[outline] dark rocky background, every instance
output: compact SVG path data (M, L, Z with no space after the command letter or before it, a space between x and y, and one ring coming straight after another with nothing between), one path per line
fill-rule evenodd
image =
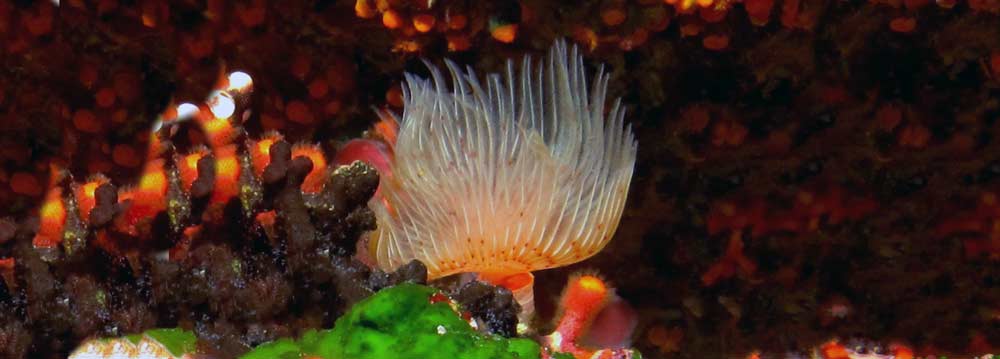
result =
M597 268L643 314L635 344L649 357L707 358L740 356L754 349L778 354L814 346L836 336L852 346L883 346L896 341L915 347L918 354L991 352L1000 348L1000 89L1000 2L993 0L915 0L893 1L748 0L687 10L654 0L557 2L360 0L328 1L63 0L58 8L48 1L0 0L0 214L16 220L0 223L0 257L15 257L14 224L28 219L42 200L51 163L66 165L78 179L100 171L119 184L134 182L140 169L150 126L159 113L180 103L201 101L225 72L239 69L252 74L255 88L248 127L252 135L276 129L293 141L318 141L330 154L345 139L356 137L375 120L372 107L400 108L398 85L404 71L425 74L420 58L437 63L446 56L484 73L501 68L504 59L526 53L541 54L555 38L567 37L583 46L590 64L604 63L613 74L612 93L623 98L639 142L639 160L630 198L617 236L603 253L579 265L537 274L540 311L548 314L569 272ZM71 287L83 292L93 283L77 279ZM4 305L22 305L1 290Z

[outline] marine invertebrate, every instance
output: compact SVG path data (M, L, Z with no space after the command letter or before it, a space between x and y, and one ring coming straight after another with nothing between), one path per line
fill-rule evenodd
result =
M550 334L542 338L542 342L553 351L571 353L576 359L597 358L618 358L623 359L640 358L642 354L632 349L628 348L632 333L637 323L636 315L626 305L603 280L594 275L584 274L570 278L559 301L560 313L557 317L555 330Z
M416 258L427 265L430 279L471 271L497 283L508 283L513 289L531 287L530 272L575 263L594 255L608 243L618 224L631 179L637 147L630 128L624 125L624 111L618 100L606 109L607 77L599 70L589 90L583 60L575 48L558 41L538 68L527 56L516 73L513 61L508 61L506 73L489 75L483 85L472 71L463 71L454 63L446 62L451 76L451 91L441 71L431 65L432 81L408 75L404 92L405 104L390 166L391 174L381 184L381 201L372 202L378 227L368 247L372 258L382 268L391 269Z
M290 145L278 133L267 133L259 139L247 139L235 115L243 112L252 86L252 79L243 72L232 72L222 88L212 93L202 106L185 103L177 106L170 117L163 117L154 125L145 164L137 184L116 189L105 176L96 173L84 183L76 183L60 168L53 167L49 188L44 202L39 211L41 225L33 240L35 248L46 251L48 260L56 260L62 252L71 255L91 242L105 250L119 256L149 247L174 246L173 256L184 257L184 240L177 243L170 239L163 243L163 238L149 231L160 218L170 222L171 237L196 233L202 222L221 222L226 205L237 198L246 218L256 218L258 214L271 209L261 203L267 192L265 186L272 186L283 180L295 160L301 160L300 169L306 171L299 187L301 195L311 198L310 206L320 206L333 171L327 163L326 155L319 146L302 144ZM92 215L95 211L99 212L97 220Z
M450 63L456 92L444 93L442 75L435 70L436 91L430 82L410 77L406 109L398 134L392 122L383 122L379 135L390 142L385 150L392 154L381 194L373 203L383 227L372 244L378 263L392 269L418 258L434 265L433 277L470 271L513 289L524 305L531 297L532 270L568 264L593 255L605 245L617 226L635 159L635 143L617 102L605 113L606 78L601 72L589 93L581 57L560 43L553 47L547 66L534 73L527 58L517 83L511 63L506 84L494 75L484 90L471 72L465 74ZM215 244L204 236L229 227L231 217L254 222L258 235L300 257L316 246L306 208L311 209L320 226L333 226L334 217L348 215L364 222L363 214L345 212L371 195L344 196L338 179L349 172L370 180L349 185L363 191L374 191L371 171L356 163L331 172L319 147L287 144L279 134L269 133L256 140L247 138L238 120L244 100L220 89L202 106L183 104L156 124L138 184L118 189L100 174L78 184L64 171L54 167L45 203L40 210L41 226L31 241L44 266L62 266L85 260L102 251L129 267L136 278L175 265L214 265L214 259L233 257L225 242ZM438 209L421 205L423 195L435 207L458 206L450 219L468 229L460 235L477 237L480 245L493 240L495 253L481 253L467 237L468 251L439 252L437 257L400 257L402 247L425 252L433 243L407 234L429 222L440 226L423 228L442 231ZM425 172L451 169L462 176L442 186L425 182ZM290 270L295 273L321 271L310 264L289 262ZM461 205L462 197L445 195L464 187L477 200ZM461 133L436 137L437 127L448 125ZM245 260L234 258L230 269L239 279ZM524 232L499 234L503 226L519 223ZM245 81L231 81L227 86L247 94ZM593 303L582 311L595 315L604 304ZM472 228L493 216L507 221ZM485 260L481 255L502 255L506 262ZM283 224L286 238L277 238L276 222ZM418 150L432 148L437 152L425 158ZM222 281L222 293L239 285ZM169 292L154 292L160 301L172 296ZM525 93L504 95L521 86ZM151 325L156 319L150 319L135 330ZM500 240L514 247L501 249ZM494 193L478 192L496 186ZM80 336L94 333L80 328ZM336 249L349 254L350 247Z
M377 173L360 162L334 168L326 163L327 154L315 146L290 144L277 134L268 134L252 140L242 129L249 76L242 81L231 81L204 105L183 104L167 112L154 127L141 173L133 185L117 186L98 173L78 182L69 172L53 166L46 196L34 219L0 220L0 339L0 357L64 356L79 342L95 336L131 335L156 326L180 326L193 331L200 340L199 351L219 357L233 357L258 343L331 322L341 309L329 303L353 303L386 286L405 281L424 282L424 268L415 262L392 274L376 270L349 258L361 233L372 228L375 220L365 204L377 188ZM158 352L151 345L132 348L147 354ZM229 77L240 80L239 72Z

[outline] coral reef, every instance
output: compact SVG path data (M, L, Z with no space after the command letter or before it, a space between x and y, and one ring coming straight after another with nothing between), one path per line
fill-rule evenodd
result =
M166 118L157 124L139 184L119 190L102 175L78 184L62 171L54 168L52 182L37 218L18 224L5 219L4 243L12 254L5 257L3 329L0 336L7 357L43 357L64 355L83 338L137 333L152 327L180 327L193 330L201 340L199 351L213 356L232 357L260 343L331 323L347 306L384 287L407 281L426 282L426 270L418 261L403 266L393 273L382 273L350 257L361 232L373 229L374 217L365 205L379 183L375 171L359 162L328 170L322 152L314 147L294 146L275 136L236 145L243 131L230 120L236 104L220 112L217 97L237 92L231 87L215 95L202 107L182 103L178 118ZM182 156L179 147L196 134L213 148L199 147Z
M150 127L157 117L174 118L180 104L200 102L236 68L254 76L247 119L237 119L251 139L263 139L268 131L279 130L288 143L317 142L327 155L373 123L372 107L401 110L403 71L426 75L421 59L451 58L482 73L501 72L506 59L544 52L555 38L568 37L582 46L587 64L608 63L610 97L622 97L640 145L635 178L618 233L603 251L582 264L535 273L536 304L542 320L556 316L557 298L568 274L595 267L641 315L634 342L647 357L690 358L742 356L755 351L761 357L806 356L835 337L845 350L877 348L883 356L894 343L912 348L914 356L983 354L998 348L997 218L1000 61L1000 24L995 1L870 1L746 0L741 2L636 0L632 1L354 1L108 1L0 1L0 218L0 301L0 357L65 353L78 338L71 327L113 335L183 322L168 315L165 324L146 316L147 276L135 277L133 266L95 249L78 252L88 261L54 264L40 259L32 246L54 163L85 185L90 174L103 173L112 184L138 184L145 169ZM247 289L224 281L230 268L207 258L261 258L271 247L266 233L236 242L257 220L244 220L240 203L230 225L206 229L184 262L157 270L201 287L176 292L176 297L203 300L196 313L205 313L221 299L204 288L235 288L239 299ZM271 322L252 328L247 344L293 334L295 328L328 326L343 307L334 303L329 314L295 313L300 323L282 327ZM368 278L369 286L338 285L336 298L362 298L394 278L358 267L349 277ZM210 341L236 337L233 320L200 329ZM265 289L296 281L284 275L249 277ZM141 250L135 268L158 269L149 251ZM98 320L77 324L67 307ZM347 234L333 249L348 248L355 238ZM163 305L162 313L185 313L189 309ZM829 357L844 353L829 345Z
M326 227L322 236L314 225L325 222L308 210L301 196L288 195L284 189L275 196L276 218L272 225L283 234L271 241L261 225L236 227L243 222L237 217L224 221L232 225L204 225L197 235L175 234L166 237L184 248L183 253L146 250L119 257L92 247L77 250L73 257L46 261L38 250L30 245L29 229L24 229L14 240L15 276L6 282L3 338L5 354L12 357L57 355L68 351L81 339L94 335L111 336L137 332L151 327L178 326L191 329L203 340L202 351L224 357L241 353L256 344L296 333L301 328L313 328L329 325L345 307L379 289L403 281L422 281L426 279L422 266L403 268L396 274L384 274L348 257L358 231L370 228L371 220L352 219L350 210L333 217L342 223ZM347 170L331 175L331 181L352 181L366 172ZM298 181L286 182L297 192L305 171L297 170L293 161L290 172L299 171ZM172 233L163 222L146 233ZM361 200L347 207L366 210ZM370 181L366 191L374 191L374 183ZM338 197L350 197L348 192L338 192Z
M559 312L556 327L552 333L542 338L543 343L554 351L571 353L576 359L589 358L602 358L637 359L642 357L640 353L628 347L627 343L632 335L636 320L635 318L627 319L632 325L618 325L610 322L616 321L609 316L602 315L615 306L611 301L614 294L604 281L592 275L579 275L570 279L559 301ZM625 345L617 344L611 348L606 348L588 344L586 338L594 332L594 328L603 325L612 325L614 332L609 334L626 339Z

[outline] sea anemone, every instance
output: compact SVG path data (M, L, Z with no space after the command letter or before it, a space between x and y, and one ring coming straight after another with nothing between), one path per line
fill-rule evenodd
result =
M630 126L624 126L624 110L617 99L607 111L605 106L608 78L600 68L589 90L582 57L560 40L552 47L548 58L535 68L530 57L524 57L518 72L513 61L508 61L505 74L490 74L482 84L471 69L463 71L455 63L445 61L451 76L451 90L440 70L430 64L431 81L408 73L403 91L405 105L390 167L391 175L381 183L382 200L371 202L379 225L368 247L372 259L382 268L393 269L416 258L427 265L429 279L473 271L496 282L514 276L529 275L528 281L515 281L530 284L530 271L563 266L584 260L602 250L617 228L629 187L636 156L636 144Z

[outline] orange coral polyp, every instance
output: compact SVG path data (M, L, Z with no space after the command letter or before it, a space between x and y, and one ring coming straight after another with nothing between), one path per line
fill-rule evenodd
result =
M101 184L100 182L96 181L86 183L83 187L83 192L85 196L89 198L93 198L95 196L97 187Z
M211 200L212 203L224 203L228 201L239 194L239 185L240 167L237 158L235 145L226 145L215 150L215 171L215 186Z
M140 179L137 195L137 199L145 203L155 203L162 202L167 192L167 179L164 167L164 162L161 158L147 163L146 167L143 174Z
M148 194L156 196L165 191L166 185L166 177L161 167L146 173L140 178L139 189L139 194Z
M269 156L269 151L272 144L273 146L274 140L270 139L264 139L260 141L259 141L256 148L259 152L260 154Z
M75 192L79 215L84 222L88 222L90 212L96 204L96 189L102 185L108 182L108 179L102 176L99 176L78 187Z
M60 197L62 190L57 188L50 191L47 199L41 209L41 213L42 227L44 228L51 224L62 225L65 219L66 214L65 211L65 207Z
M162 141L158 135L155 132L150 136L148 149L147 154L147 159L153 159L163 153L164 147Z
M302 191L308 193L317 193L321 191L325 182L326 160L322 152L318 146L312 145L295 145L292 150L291 156L293 159L297 157L304 157L308 159L312 162L312 169L306 177L301 186Z
M221 147L229 144L235 135L235 129L228 119L223 119L212 117L212 118L202 121L202 128L205 133L209 143L213 147Z
M185 156L178 162L178 169L182 186L185 191L189 191L194 182L198 177L198 162L208 153L207 149L200 148Z
M581 309L590 308L600 305L607 295L607 288L603 281L595 276L587 275L583 275L578 278L571 280L567 288L562 301L566 308L574 308Z
M583 276L577 280L577 284L584 290L590 292L603 294L606 290L605 283L598 278L592 276Z
M274 141L270 139L264 139L257 142L253 148L251 156L252 158L252 165L257 176L261 176L270 162L270 146L273 145Z
M146 219L151 219L166 208L167 182L166 173L164 167L164 160L158 159L146 164L138 186L134 189L122 190L119 195L119 202L132 201L120 223L124 227L119 229L127 233L138 234L135 225Z
M591 275L584 275L571 279L560 301L560 306L564 311L555 330L565 338L575 338L584 333L589 325L607 302L609 292L603 280Z
M33 246L43 248L51 248L57 246L61 239L65 225L67 212L65 205L62 199L62 191L59 187L50 189L40 210L40 224L39 231L33 239Z
M262 175L264 171L270 162L270 149L273 144L282 139L281 135L272 132L266 135L261 139L253 143L249 147L250 157L252 166L255 173L258 177Z
M185 157L184 166L187 168L193 169L197 169L197 164L199 160L203 157L201 153L193 153L186 156Z

